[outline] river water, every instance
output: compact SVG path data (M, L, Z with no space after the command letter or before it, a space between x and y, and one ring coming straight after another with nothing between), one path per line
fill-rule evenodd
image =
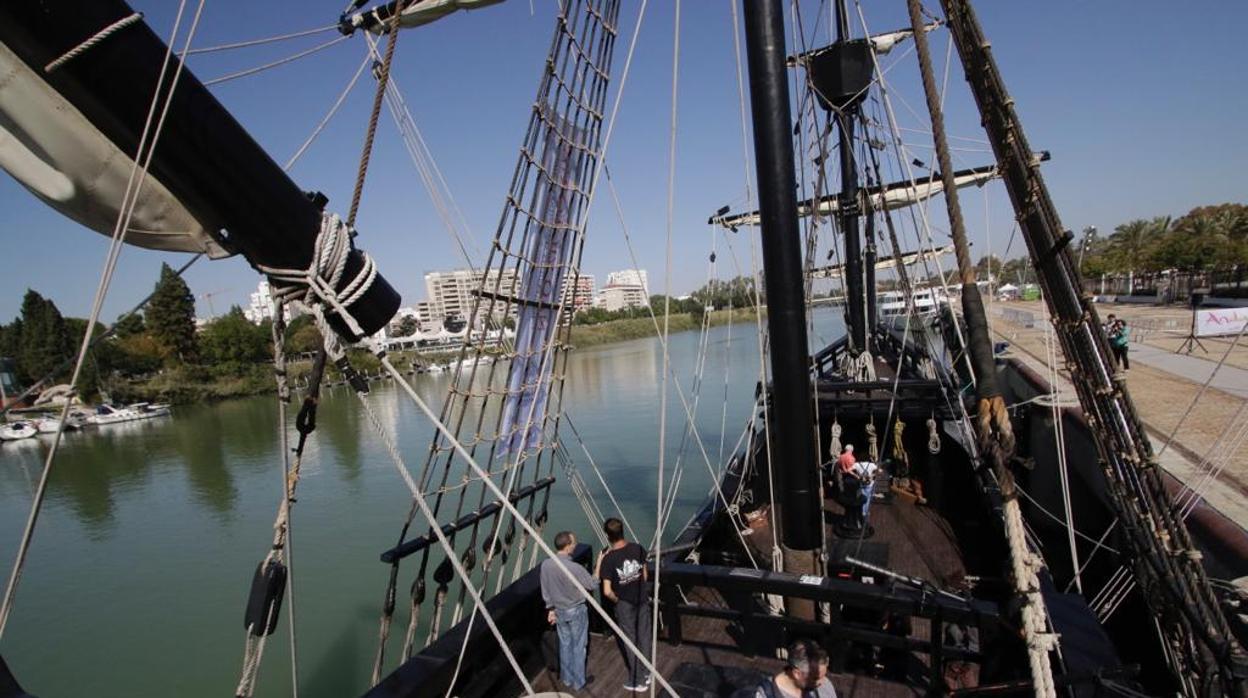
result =
M80 695L217 697L234 694L244 642L242 616L252 572L267 550L282 488L276 407L272 396L177 408L173 417L97 428L67 435L60 449L12 617L0 645L0 652L28 691L45 698ZM324 399L305 458L292 532L300 694L312 698L361 694L366 687L376 646L378 616L389 569L377 557L392 544L411 503L407 490L352 394L338 387ZM569 359L565 407L638 535L651 536L655 526L662 347L652 338L574 351ZM748 419L759 371L758 336L753 323L717 327L709 331L696 417L699 438L712 465L729 456ZM0 445L0 561L7 579L50 438ZM695 439L682 439L686 421L679 396L669 390L666 464L670 472L679 459L683 472L667 535L673 534L705 500L712 478ZM390 383L374 383L369 400L394 434L410 470L422 466L433 429L403 392ZM289 638L285 616L267 647L256 695L290 695L291 686ZM589 541L592 529L563 478L554 486L547 534L568 527ZM691 332L671 336L671 363L690 402L701 335ZM417 376L415 387L436 410L450 381L447 376ZM812 345L822 345L838 334L839 313L817 310ZM565 429L565 441L604 509L608 505L580 448ZM399 611L388 654L392 667L407 618ZM411 582L412 564L400 582L400 596Z

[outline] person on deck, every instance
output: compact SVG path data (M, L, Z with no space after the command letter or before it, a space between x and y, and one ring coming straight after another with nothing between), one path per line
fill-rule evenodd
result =
M851 444L846 444L842 452L838 457L836 462L839 469L842 474L846 474L850 472L856 462L856 458L854 455L854 446Z
M879 469L875 463L868 461L862 461L855 464L850 470L850 474L858 479L860 483L860 490L863 494L864 499L861 512L863 522L867 520L869 509L874 493L876 474Z
M1111 328L1109 334L1110 344L1117 362L1121 367L1123 371L1129 371L1129 360L1128 356L1129 346L1129 329L1124 320L1115 318L1111 314Z
M603 595L615 603L615 618L623 632L641 653L649 657L651 651L652 627L652 608L647 588L646 550L638 544L626 539L622 520L608 517L603 526L609 546L600 556L598 564L598 577L603 581ZM640 693L649 691L650 674L637 656L621 642L621 646L628 672L623 690Z
M754 698L836 698L836 691L827 677L829 660L827 652L816 643L804 640L800 640L787 647L787 667L781 672L764 680L755 691Z
M590 592L596 588L597 582L586 569L572 560L571 556L577 545L576 535L568 531L560 531L553 540L558 555L542 562L539 574L541 589L547 610L547 622L556 626L559 639L560 676L563 683L572 690L580 690L593 679L586 676L586 654L588 639L588 614L585 598L578 587ZM560 570L561 566L572 574L575 582Z

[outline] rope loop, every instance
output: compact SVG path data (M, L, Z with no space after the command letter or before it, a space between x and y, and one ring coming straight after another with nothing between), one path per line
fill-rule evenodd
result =
M941 441L939 432L937 426L937 422L933 416L925 421L928 429L928 449L930 454L935 455L941 453Z
M335 214L323 212L320 231L317 236L311 261L305 270L257 265L257 269L266 275L272 286L275 302L285 303L298 301L311 308L328 347L336 333L330 331L325 315L326 308L337 314L355 337L362 337L366 334L348 308L370 289L378 274L375 262L367 253L360 251L364 262L353 278L343 285L343 277L348 259L353 249L353 230ZM331 353L331 358L337 359L342 355Z

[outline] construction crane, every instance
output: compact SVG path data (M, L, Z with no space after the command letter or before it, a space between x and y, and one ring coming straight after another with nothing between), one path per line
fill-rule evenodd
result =
M199 293L196 297L207 301L209 308L209 319L215 319L215 310L212 299L214 297L230 291L232 289L226 288L200 294Z

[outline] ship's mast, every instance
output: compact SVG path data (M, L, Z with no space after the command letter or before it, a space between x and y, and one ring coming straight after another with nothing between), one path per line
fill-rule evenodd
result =
M848 311L849 335L854 352L869 350L870 334L864 304L865 293L873 293L873 288L866 288L864 294L861 240L859 236L859 188L854 152L854 129L858 114L859 101L855 99L834 112L838 127L841 180L841 198L838 209L839 224L844 238L845 266L845 301ZM837 44L849 41L849 27L847 7L844 0L837 0L836 7Z
M775 477L776 496L786 571L812 572L821 539L822 517L814 433L805 310L802 255L798 228L794 148L785 55L783 6L780 0L743 0L760 217L772 374L771 420L769 427L772 444L771 466Z

